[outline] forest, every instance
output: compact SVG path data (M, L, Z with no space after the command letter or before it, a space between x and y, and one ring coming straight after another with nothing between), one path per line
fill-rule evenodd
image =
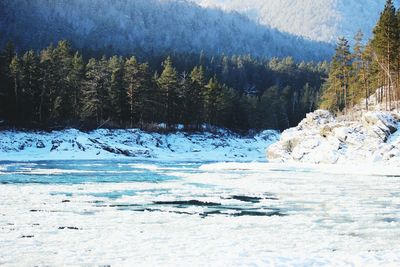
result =
M167 130L175 130L177 125L183 125L185 130L194 131L213 126L223 127L239 132L264 129L285 129L295 125L309 112L316 108L321 94L320 89L328 74L329 66L328 62L295 62L291 57L283 58L261 59L250 56L208 56L203 53L176 53L143 57L101 56L89 58L82 52L76 50L66 41L61 41L56 45L51 45L40 51L16 51L13 44L9 41L0 54L0 116L3 126L36 129L54 129L72 127L81 129L106 128L131 128L135 127L151 130L157 125L163 124Z
M363 34L360 30L354 38L354 46L350 48L349 41L345 38L339 38L335 54L331 63L328 81L324 85L323 93L321 99L321 108L328 109L338 113L348 113L354 105L362 101L368 111L370 104L377 104L368 102L369 97L373 94L376 94L377 102L383 104L386 110L399 109L400 91L400 9L396 10L392 0L387 0L379 20L373 30L372 38L366 42L363 38Z

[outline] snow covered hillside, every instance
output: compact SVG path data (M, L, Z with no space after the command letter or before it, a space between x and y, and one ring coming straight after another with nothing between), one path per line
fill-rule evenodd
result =
M115 158L122 159L127 158L143 159L211 161L242 161L265 160L264 152L267 147L278 140L280 135L276 132L268 130L251 137L243 137L221 130L217 134L209 133L193 134L183 133L165 134L149 133L138 130L111 130L101 129L86 133L73 129L60 131L46 132L0 131L0 160L14 160L18 161L31 160L76 159L106 159Z
M373 111L364 113L361 117L349 118L351 117L341 117L335 118L330 112L322 110L318 110L313 113L308 114L306 118L296 127L284 131L279 142L269 147L267 154L269 161L285 162L325 163L330 164L341 163L339 164L386 163L395 166L400 166L400 113L394 112Z
M344 36L351 39L360 28L368 38L385 4L385 0L295 0L249 0L245 1L239 0L191 0L203 6L210 7L219 7L225 10L232 11L236 11L247 16L253 20L289 33L306 37L314 40L331 42L335 42L339 36ZM393 1L398 5L399 1Z
M40 49L61 39L66 39L72 42L75 47L103 53L111 53L126 54L137 53L143 55L158 53L185 52L199 53L203 51L208 55L223 54L249 54L262 57L277 57L292 56L300 60L315 59L329 59L333 51L333 47L329 44L306 40L253 21L238 13L224 12L219 9L205 8L189 1L177 0L49 0L34 0L30 1L20 0L1 0L0 7L0 45L4 45L5 41L12 40L19 49Z

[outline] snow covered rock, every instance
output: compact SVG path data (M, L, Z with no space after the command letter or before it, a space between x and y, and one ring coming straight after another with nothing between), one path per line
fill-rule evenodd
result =
M282 133L280 141L270 146L267 152L267 158L271 161L283 162L290 161L313 163L324 163L333 164L338 163L361 162L365 163L374 162L386 162L400 166L400 148L399 114L394 112L384 112L380 111L372 112L367 112L357 119L351 119L344 117L335 118L329 111L318 110L314 112L307 114L306 118L301 121L298 126L287 130Z
M114 158L123 159L150 159L195 161L199 160L216 161L244 161L265 160L264 151L271 144L278 141L279 133L270 129L251 136L240 136L226 130L220 129L214 133L209 132L197 133L190 133L180 132L164 134L145 132L137 129L123 130L114 130L100 129L89 132L84 132L74 129L68 129L60 131L46 132L0 131L0 160L22 161L26 160L75 159L110 159Z

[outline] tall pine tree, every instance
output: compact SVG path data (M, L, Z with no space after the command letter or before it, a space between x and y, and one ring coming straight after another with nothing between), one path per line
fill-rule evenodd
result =
M396 11L392 0L387 0L383 11L378 22L373 31L373 37L371 42L374 52L374 57L380 68L383 82L383 88L382 93L385 100L387 109L391 109L391 102L394 98L394 73L396 69L396 63L399 46L399 34L398 21L396 15ZM398 98L396 95L396 101Z
M177 90L179 86L177 70L173 66L172 61L170 57L168 57L163 64L164 69L157 81L161 94L165 117L165 121L167 125L167 128L169 128L176 123L177 103Z

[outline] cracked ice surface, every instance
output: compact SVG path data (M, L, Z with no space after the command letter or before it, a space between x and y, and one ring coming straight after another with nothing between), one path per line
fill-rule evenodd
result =
M9 162L0 164L0 265L8 266L61 265L96 266L100 265L123 266L156 266L161 265L188 266L228 266L232 265L305 266L398 266L400 262L400 170L395 168L388 169L360 167L297 165L258 163L224 163L208 164L184 162L175 163L115 161L77 161Z

